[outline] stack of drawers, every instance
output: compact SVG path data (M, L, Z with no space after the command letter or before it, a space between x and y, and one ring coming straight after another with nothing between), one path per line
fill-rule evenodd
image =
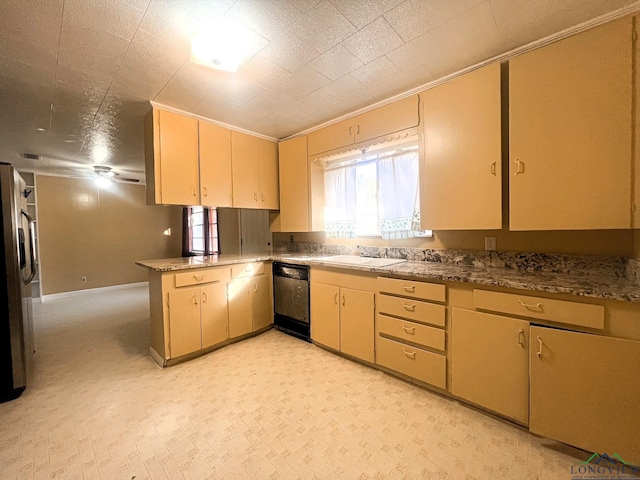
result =
M442 389L446 389L446 372L445 311L446 287L443 285L382 277L377 277L378 296L376 324L376 364Z

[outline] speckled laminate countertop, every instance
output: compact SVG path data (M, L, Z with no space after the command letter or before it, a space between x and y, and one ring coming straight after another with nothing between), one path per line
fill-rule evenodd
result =
M640 302L640 288L624 277L604 274L596 275L577 273L530 272L507 268L463 266L454 264L419 261L409 261L384 267L374 267L365 265L337 264L330 261L330 256L319 254L289 254L268 253L262 254L237 256L227 255L139 261L136 264L154 271L164 272L235 264L256 261L282 261L290 263L376 273L384 275L396 275L423 279L470 283L478 285L495 286L534 291L569 294L573 295L633 302Z

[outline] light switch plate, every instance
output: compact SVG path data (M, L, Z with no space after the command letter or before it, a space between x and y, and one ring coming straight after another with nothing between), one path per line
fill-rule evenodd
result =
M496 237L485 237L485 250L488 251L496 251L497 247L497 242Z

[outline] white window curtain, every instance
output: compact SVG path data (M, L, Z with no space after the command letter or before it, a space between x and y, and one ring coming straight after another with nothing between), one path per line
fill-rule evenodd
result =
M355 238L356 216L356 171L355 166L347 166L331 170L325 171L325 229L327 238Z
M380 231L383 239L404 239L424 235L420 228L419 193L419 156L417 151L406 151L401 153L379 159L378 166Z

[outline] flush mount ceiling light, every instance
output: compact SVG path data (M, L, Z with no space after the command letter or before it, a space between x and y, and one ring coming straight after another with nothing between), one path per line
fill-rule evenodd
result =
M193 28L191 34L191 55L190 60L195 63L207 66L212 68L229 72L234 72L267 45L268 41L238 22L229 17L225 17L210 25L199 25Z

